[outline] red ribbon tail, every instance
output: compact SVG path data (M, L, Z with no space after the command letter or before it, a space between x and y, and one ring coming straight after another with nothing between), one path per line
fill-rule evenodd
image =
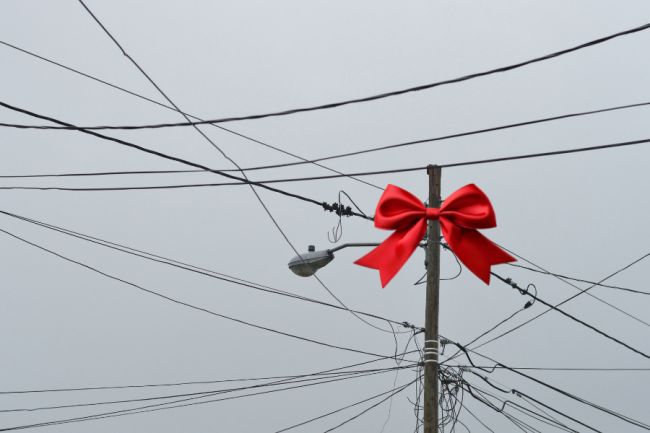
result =
M378 270L380 274L380 279L382 288L388 284L401 268L411 255L412 255L423 235L419 233L426 229L426 224L423 219L419 224L407 230L397 230L382 243L367 254L353 263L358 265Z
M491 241L476 230L472 229L471 230L465 229L460 233L456 232L454 236L445 237L451 249L462 263L472 272L485 283L489 285L491 273L491 266L504 263L514 262L516 259Z

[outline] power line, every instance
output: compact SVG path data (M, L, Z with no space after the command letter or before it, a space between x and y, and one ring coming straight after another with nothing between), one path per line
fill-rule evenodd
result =
M135 60L131 57L117 40L91 10L87 6L82 0L78 0L81 5L121 51L155 88L183 117L186 121L191 123L190 119L155 82ZM253 186L253 184L249 183L251 191L277 230L296 255L300 256L300 252L295 247L265 202ZM394 330L388 331L376 326L359 316L349 309L345 303L337 296L333 292L319 277L314 275L314 277L330 296L334 299L352 315L360 321L374 328L383 332L392 332L394 339L395 335ZM206 135L197 125L191 126L211 145L226 159L234 165L240 172L245 181L250 182L247 175L236 161L229 156ZM365 219L372 219L361 213ZM379 189L376 185L368 184ZM352 209L347 209L352 213Z
M518 284L509 278L505 278L491 271L491 274L504 283L510 286L521 293L526 295L548 307L558 312L568 318L590 329L604 337L650 360L650 356L642 351L626 343L619 339L608 334L594 326L568 313L563 310L531 293L527 290L522 289ZM578 295L582 293L581 291Z
M572 280L573 281L585 283L595 286L607 288L645 295L650 295L650 292L618 286L598 283L592 281L556 273L545 270L536 269L531 267L526 266L513 263L508 263L509 266L515 267L546 275L554 276L560 279Z
M242 168L243 171L252 171L295 166L310 163L317 163L323 161L396 148L418 144L440 141L485 133L558 120L626 109L648 106L650 102L642 102L640 103L630 104L574 113L559 115L521 122L470 131L451 134L437 137L404 142L400 143L333 155L304 161ZM107 176L118 175L163 174L190 173L202 173L206 170L136 170L134 171L116 171L73 173L33 174L23 175L0 175L0 178L24 178L57 177ZM222 169L219 171L230 172L238 172L241 170L231 169ZM0 123L0 126L20 126L14 124ZM336 172L342 175L348 177L345 173ZM349 178L357 179L354 175Z
M325 374L290 376L278 381L259 384L214 390L203 391L157 396L144 397L127 399L102 401L88 402L26 408L1 409L0 413L33 412L86 407L103 406L128 403L141 402L145 402L193 396L204 397L213 395L230 393L275 386L282 384L288 384L318 382L323 380L322 377L324 375L329 378L347 378L352 379L369 375L390 372L403 369L412 368L412 364L405 366L396 366L385 368L354 371L347 371Z
M553 309L549 308L542 312L522 323L498 335L474 348L475 349L482 347L507 335L523 327L547 313ZM642 256L605 277L597 283L601 283L615 276L650 256L650 253L647 253ZM595 287L595 285L593 285L567 298L554 306L558 307L570 301L578 296L583 292Z
M278 295L323 306L340 310L347 311L344 307L293 293L220 272L197 266L181 261L110 241L27 217L0 209L0 214L50 230L94 244L148 260L219 280L260 291L266 293ZM357 310L352 310L357 314L384 321L388 323L412 329L420 329L405 321L400 322L374 314Z
M270 191L306 202L311 203L329 210L332 206L325 202L319 202L313 199L265 185L218 170L212 169L206 166L154 150L117 138L108 136L95 132L75 127L69 123L13 106L4 102L0 101L0 105L11 110L42 119L61 125L71 126L76 130L105 140L114 142L133 149L196 168L211 172L232 179L237 180L245 184L259 186ZM356 212L350 211L352 215L368 219L368 217Z
M0 40L0 44L44 61L100 83L125 93L157 105L164 108L181 113L195 120L201 121L203 119L178 109L170 105L165 104L140 94L96 77L42 56L20 47ZM341 174L341 172L316 162L309 163L307 159L298 155L260 140L225 127L218 124L211 124L211 125L224 131L261 145L276 151L327 170L331 172ZM349 178L376 188L380 188L369 182L351 177Z
M66 191L121 190L156 189L166 189L247 185L253 185L262 187L278 193L312 203L331 211L332 205L268 186L267 184L298 182L333 179L352 176L357 177L409 172L426 170L426 166L349 173L340 175L329 175L274 179L252 181L230 175L221 170L210 169L206 167L201 170L219 174L239 181L238 182L185 184L136 187L81 188L47 187L3 187L7 189L57 189ZM469 161L444 164L437 164L442 168L449 168L535 158L585 152L645 144L650 142L650 138L601 145L545 152ZM204 167L195 163L147 149L131 143L105 136L99 138L105 138L137 149L192 166ZM356 211L349 214L367 219L372 219ZM10 106L0 101L1 106Z
M547 414L541 414L518 404L510 400L500 398L491 393L476 386L463 379L463 383L467 388L471 396L479 400L478 396L472 391L479 391L490 407L498 412L505 413L504 411L506 406L511 406L516 410L542 423L559 428L569 432L578 433L580 432L572 428L552 417ZM602 431L587 424L564 412L554 408L518 390L514 389L510 391L524 400L524 396L549 410L558 414L597 433L603 433ZM508 391L500 388L491 383L487 378L472 371L471 372L483 380L489 385L500 392L507 393ZM490 402L483 395L487 395L497 400L502 404L500 408Z
M650 425L637 420L577 396L555 386L508 366L485 355L478 353L473 349L469 349L447 338L446 342L454 345L461 349L472 366L486 372L491 373L494 368L498 366L530 380L569 398L608 414L634 425L650 431ZM468 352L474 353L477 355L494 362L496 366L485 369L476 366Z
M95 386L59 388L31 389L25 390L0 391L0 395L25 394L57 393L64 392L95 391L148 388L168 387L191 386L211 384L257 381L266 380L285 380L303 377L326 375L335 372L366 365L395 358L394 357L379 358L347 365L322 371L297 375L281 376L273 376L249 378L224 379L216 380L191 381L148 384Z
M530 370L531 371L558 371L581 372L637 372L650 371L650 368L620 367L510 367L508 369L524 371ZM487 369L503 369L504 367L498 365L496 366L475 366L476 368ZM456 367L464 368L475 367L469 365L456 365Z
M220 394L217 392L203 396L198 396L190 397L169 402L159 403L119 410L78 417L57 420L32 424L1 428L0 431L9 431L20 430L29 428L44 427L55 425L72 423L124 416L172 409L193 406L254 396L261 395L329 383L338 382L349 379L344 377L324 380L319 382L297 385L281 388L255 392L251 393L220 398L210 400L194 401L196 400ZM378 373L370 373L366 375L372 375Z
M419 379L417 379L399 388L386 397L385 397L378 402L372 405L353 416L340 423L335 426L328 429L323 432L328 433L337 429L348 423L353 421L357 419L390 399L394 396L400 393L405 390L411 385Z
M18 236L3 229L0 229L1 232L18 240L71 263L78 265L103 276L130 286L139 290L171 302L227 320L257 329L303 341L323 346L350 352L377 357L385 357L385 356L366 351L323 342L287 332L277 330L261 325L239 319L219 313L213 311L202 307L187 303L155 291L149 289L103 271L91 266L70 258Z
M148 129L221 123L245 120L251 120L271 117L284 116L298 113L329 109L354 104L383 99L408 93L416 92L437 87L466 81L481 77L512 70L536 63L551 59L589 47L597 45L619 37L632 34L646 30L650 27L650 23L639 26L599 38L565 49L513 64L470 74L450 79L364 97L312 106L265 113L241 116L235 116L199 121L153 124L146 125L100 126L83 127L86 129L122 129L126 130L141 129ZM40 129L70 129L71 125L63 125L67 128L44 126Z
M599 297L587 291L583 291L580 287L556 275L553 275L557 279L573 288L574 288L580 292L580 294L585 293L592 298L605 305L646 326L650 328L650 323L649 323L635 315L634 315ZM540 269L542 273L546 273L551 276L552 274L545 269L520 255L519 255L509 250L508 251L516 257Z
M275 433L282 433L307 424L327 417L359 405L373 400L390 393L394 393L398 389L402 387L407 387L415 383L415 380L399 387L394 387L388 390L356 402L352 403L340 408L326 413L292 425L281 429L276 431Z

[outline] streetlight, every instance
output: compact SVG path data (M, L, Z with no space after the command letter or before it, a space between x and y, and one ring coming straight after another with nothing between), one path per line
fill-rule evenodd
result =
M331 262L334 258L334 252L347 247L365 247L378 246L378 243L346 243L331 249L315 251L315 245L310 245L308 248L308 252L300 254L291 259L288 264L289 269L295 274L302 277L308 277L314 275L317 271Z

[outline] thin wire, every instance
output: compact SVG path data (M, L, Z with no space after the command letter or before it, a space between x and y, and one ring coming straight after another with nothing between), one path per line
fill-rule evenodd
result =
M297 383L312 382L322 380L321 375L316 375L315 377L305 376L299 376L289 377L278 382L273 382L248 386L195 392L148 397L135 398L129 399L104 401L84 403L76 403L60 405L25 408L0 409L0 413L29 412L33 412L84 407L104 406L109 405L137 402L143 402L160 400L192 396L205 396L228 393L277 385L279 383ZM354 378L358 375L361 377L368 373L375 372L389 372L401 368L410 368L413 366L404 366L402 367L391 367L380 369L375 369L356 371L349 371L334 373L330 373L328 377L345 377Z
M162 387L170 387L226 383L267 380L289 379L320 375L326 375L338 371L387 360L393 358L392 357L379 358L347 365L323 371L298 375L284 376L272 376L252 378L223 379L219 380L193 381L166 383L127 385L98 386L88 387L54 388L4 391L0 391L0 395L24 394L41 393L50 393L88 391L96 391L126 389L153 388Z
M43 411L85 407L104 406L119 404L138 402L146 402L184 397L207 397L215 395L231 393L269 387L273 387L282 384L311 383L317 384L323 381L323 376L329 379L334 378L353 379L381 373L391 372L397 369L403 369L412 368L412 366L400 366L377 369L373 369L356 371L348 371L332 373L289 377L285 379L254 385L186 393L149 397L82 403L67 404L63 405L8 409L0 410L1 413L22 412L36 412Z
M267 293L275 294L340 310L346 310L343 307L333 304L289 292L258 283L194 265L120 244L108 241L104 239L85 234L5 211L0 209L0 213L10 217L79 239L98 245L155 262L167 265L194 273L256 290ZM409 328L417 328L407 322L400 322L370 313L354 310L355 313L387 322L393 324L403 326Z
M309 163L316 164L321 161L329 160L412 145L439 141L520 127L558 120L595 114L633 108L644 107L650 105L650 101L586 111L566 114L487 128L430 138L404 142L385 146L371 148L363 150L327 156L301 162L283 163L270 165L241 168L245 171L252 171L288 167ZM204 172L204 170L138 170L136 171L119 171L97 172L40 174L16 175L0 175L0 178L19 178L97 176L155 174L194 173ZM335 173L363 182L355 177L339 172ZM232 169L220 169L225 172L240 171ZM12 126L12 124L0 123L0 126ZM172 109L174 108L161 103L162 106ZM16 48L1 41L0 43ZM295 155L290 154L295 157L303 159ZM189 117L196 117L188 114ZM157 101L149 100L155 103ZM221 128L221 126L213 125Z
M556 275L552 275L557 279L570 286L574 288L580 292L580 294L585 293L592 298L603 304L636 321L650 328L650 323L649 323L635 315L632 314L624 310L609 302L604 300L597 296L585 290L584 291L579 287L564 279ZM505 249L509 252L525 262L537 267L543 272L549 272L539 265L517 254L510 250Z
M478 349L511 333L519 329L551 311L553 308L549 308L524 322L510 329L487 341L482 343L473 349ZM641 261L650 256L650 252L644 255L607 276L599 281L598 283L601 283L615 276ZM574 295L555 305L555 307L558 307L580 295L580 292ZM584 290L589 290L596 286L591 286Z
M329 383L337 382L351 378L335 378L319 382L257 392L209 400L195 401L192 400L203 399L211 395L186 398L170 402L160 403L120 410L79 417L63 419L33 424L16 426L4 428L0 428L0 431L9 431L63 424L80 422L138 414L199 405L242 398L259 395L263 395L288 390ZM366 375L373 375L379 373L370 373ZM194 401L189 403L184 402Z
M343 411L350 408L373 400L377 398L385 395L389 393L393 393L398 387L394 386L387 391L380 393L337 409L301 422L284 428L275 432L276 433L282 433L290 430L327 417ZM402 386L409 386L416 381L413 381L408 384Z
M505 72L565 55L582 49L600 44L616 38L650 29L650 22L640 26L625 30L599 38L565 49L509 65L470 74L450 79L364 97L319 105L258 114L211 119L210 120L142 125L102 126L85 127L85 129L147 129L186 126L221 123L245 120L250 120L289 115L298 113L329 109L347 105L368 102L447 85L466 81L489 75Z
M650 368L638 368L616 367L509 367L507 369L527 371L525 370L538 371L560 371L583 372L629 372L650 371ZM475 366L476 368L487 369L500 369L505 367L499 366ZM469 365L457 365L457 367L465 368L466 367L474 367ZM473 349L467 349L471 351Z
M219 170L211 169L209 167L157 151L140 146L118 138L108 136L80 128L72 127L76 130L105 140L114 142L130 148L166 159L214 173L232 179L237 180L245 184L259 186L264 189L303 201L314 204L320 207L326 207L327 203L318 201L307 197L285 191L227 173ZM0 105L11 110L56 123L62 125L73 126L73 125L56 119L13 106L4 102L0 101ZM368 218L353 212L353 215L364 218Z
M608 334L594 326L578 318L550 303L541 299L536 295L531 294L528 290L523 289L509 278L505 278L491 271L491 274L504 283L519 291L521 294L525 294L553 310L558 312L568 318L588 328L623 347L642 356L647 359L650 359L650 355L626 343L619 339Z
M323 433L328 433L337 429L348 423L353 421L390 399L395 395L399 394L406 389L411 385L417 381L413 381L405 385L393 392L389 395L378 402L372 405L355 415L347 419L341 423L329 429L324 431Z
M622 414L577 396L534 377L521 372L510 367L483 354L479 353L474 349L469 349L451 340L447 339L448 342L453 344L462 349L465 355L473 368L478 368L483 371L490 373L498 366L513 372L534 382L552 390L581 403L616 417L622 420L646 429L650 429L650 425L644 423ZM469 351L481 357L489 360L495 363L495 366L488 369L484 369L479 367L474 363L469 355Z
M190 117L196 120L201 120L182 111L154 81L136 61L131 57L117 40L91 10L86 5L83 1L79 0L82 6L115 44L126 58L134 65L167 101L171 106L163 104L157 104L168 108L181 114L187 122L191 122ZM217 124L210 124L229 133L277 151L293 157L302 161L307 161L307 159L261 141ZM234 163L229 157L199 129L195 125L191 125L207 140L226 158ZM383 189L378 186L360 179L350 178L377 189ZM334 173L342 174L341 172L317 163L313 164ZM234 165L241 171L241 167L235 164ZM144 99L151 101L148 97Z
M218 313L208 309L190 304L149 289L105 272L76 260L67 257L54 251L34 243L0 228L0 232L4 233L16 239L69 262L80 266L111 279L125 284L147 293L177 304L199 311L221 318L254 328L303 341L309 342L323 346L356 353L378 357L384 357L384 355L380 355L370 352L322 342L286 332L277 330Z
M650 295L650 292L618 286L612 285L602 284L592 281L556 273L545 270L543 268L537 269L522 265L514 263L508 263L507 265L527 270L545 275L548 275L563 279L586 283L595 286L612 289L624 291L632 293L646 295Z

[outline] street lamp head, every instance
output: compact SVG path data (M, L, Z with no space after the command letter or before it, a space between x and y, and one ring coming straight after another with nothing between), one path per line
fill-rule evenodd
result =
M331 250L325 250L315 251L315 247L311 244L307 252L296 256L289 261L288 266L291 271L298 276L307 277L314 275L319 269L325 266L335 258Z

